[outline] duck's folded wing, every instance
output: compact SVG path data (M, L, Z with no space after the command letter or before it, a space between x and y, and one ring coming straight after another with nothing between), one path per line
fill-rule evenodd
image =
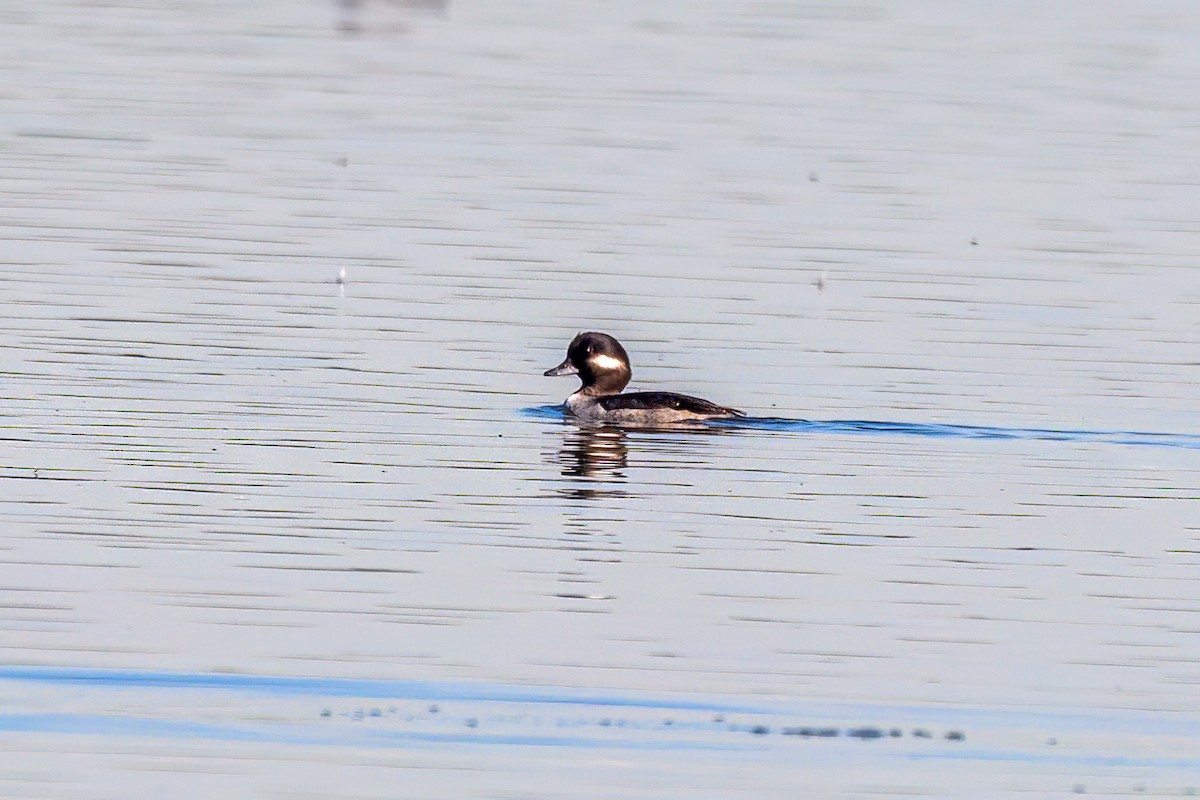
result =
M674 409L704 415L724 415L745 416L745 412L735 409L721 406L700 398L669 392L634 392L636 393L620 394L601 398L597 401L607 411L630 410Z

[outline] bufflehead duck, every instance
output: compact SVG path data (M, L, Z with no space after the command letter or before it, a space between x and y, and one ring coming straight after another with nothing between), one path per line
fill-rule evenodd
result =
M604 333L585 332L577 335L568 347L566 359L559 365L545 372L545 376L578 375L583 385L564 402L566 411L584 422L635 425L657 425L704 420L727 419L745 416L743 411L720 406L703 399L670 392L642 392L620 394L632 377L629 359L625 350L615 338Z

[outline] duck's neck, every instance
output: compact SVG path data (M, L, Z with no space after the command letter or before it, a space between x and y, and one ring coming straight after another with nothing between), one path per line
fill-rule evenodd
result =
M580 389L580 393L592 396L606 396L618 394L628 385L632 376L631 370L626 369L610 370L600 374L594 375L594 380L590 385L586 385Z

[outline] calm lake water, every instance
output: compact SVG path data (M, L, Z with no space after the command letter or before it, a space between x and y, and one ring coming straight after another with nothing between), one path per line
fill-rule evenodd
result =
M17 798L657 798L1182 796L1200 792L1200 271L1196 264L1200 226L1200 9L1184 2L1035 4L699 2L581 3L86 2L17 0L0 8L2 309L0 491L0 795ZM674 431L580 430L555 408L577 383L542 377L578 330L615 334L634 358L634 388L673 388L749 411L747 423Z

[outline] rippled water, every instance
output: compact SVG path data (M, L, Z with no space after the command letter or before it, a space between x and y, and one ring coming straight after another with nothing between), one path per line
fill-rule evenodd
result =
M961 7L931 2L834 5L296 2L99 5L55 0L0 8L3 125L0 525L0 795L15 797L649 797L1054 796L1075 792L1180 796L1197 790L1200 510L1196 111L1198 13L1185 3ZM677 389L749 411L750 421L665 432L577 428L556 408L574 382L543 378L576 331L613 333L633 356L635 389Z

